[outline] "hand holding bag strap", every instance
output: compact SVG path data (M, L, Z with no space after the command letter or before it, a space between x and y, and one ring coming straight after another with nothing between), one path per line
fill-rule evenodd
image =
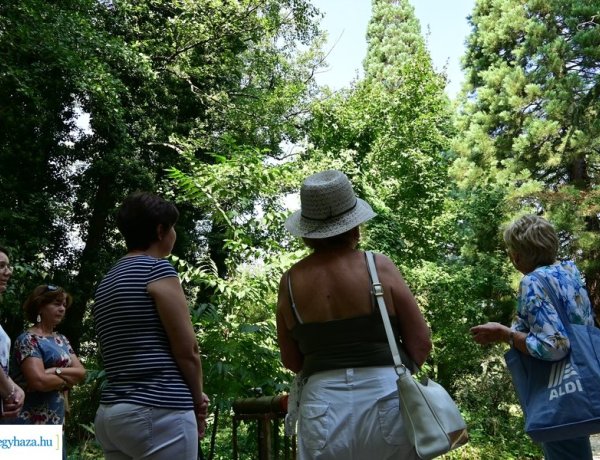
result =
M388 341L394 362L395 368L398 374L398 367L406 367L402 361L393 331L383 296L383 288L379 280L373 254L371 251L366 251L365 254L368 269L372 282L372 292L376 299L380 311Z

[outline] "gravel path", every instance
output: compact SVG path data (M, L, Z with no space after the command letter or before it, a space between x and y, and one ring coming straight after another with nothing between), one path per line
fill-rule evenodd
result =
M595 434L590 437L594 460L600 460L600 434Z

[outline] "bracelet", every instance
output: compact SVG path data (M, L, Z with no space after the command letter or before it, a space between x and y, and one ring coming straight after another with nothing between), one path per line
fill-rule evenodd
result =
M8 394L8 395L3 398L3 399L7 400L12 398L15 395L16 391L16 387L13 382L11 390Z

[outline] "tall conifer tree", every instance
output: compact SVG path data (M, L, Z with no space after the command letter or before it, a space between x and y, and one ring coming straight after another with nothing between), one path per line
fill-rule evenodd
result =
M409 1L374 0L373 14L368 27L368 49L365 61L365 78L357 82L350 90L338 93L315 107L311 142L335 158L334 165L345 169L352 177L359 191L375 209L378 215L368 226L364 245L393 257L417 296L432 329L436 352L431 361L440 379L448 385L474 360L466 359L470 352L465 345L464 336L467 332L464 316L469 304L447 294L453 289L458 292L464 291L445 270L446 256L449 250L445 238L445 205L448 192L447 170L452 129L452 118L449 101L444 92L445 78L434 70L424 39L420 34L420 26Z
M318 147L337 156L340 151L347 151L350 164L345 166L357 180L362 191L375 205L380 216L370 227L378 246L399 261L412 262L425 258L434 258L437 253L433 220L440 214L445 194L446 164L443 152L448 148L450 128L449 104L444 92L445 79L434 71L413 9L408 1L375 0L367 34L368 45L367 56L364 62L365 78L355 84L350 91L339 93L315 108L311 141Z
M368 79L383 80L392 76L398 76L398 69L416 57L421 55L425 49L425 43L421 32L421 28L412 6L407 0L372 0L372 15L368 25L367 36L368 50L363 65Z
M478 0L471 19L473 31L469 38L465 59L467 82L459 130L462 134L457 150L460 156L455 166L458 176L465 186L471 189L484 187L505 191L505 221L522 211L544 212L557 224L563 236L563 256L577 256L586 272L590 289L598 301L600 293L600 214L598 184L600 161L600 27L599 1L536 0Z

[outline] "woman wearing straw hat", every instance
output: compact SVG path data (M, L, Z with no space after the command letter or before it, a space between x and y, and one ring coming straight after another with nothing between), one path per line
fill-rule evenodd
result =
M277 314L278 341L284 366L295 372L301 372L306 381L301 392L298 422L298 459L389 458L418 459L406 436L399 409L396 382L397 377L381 317L371 292L371 284L364 253L356 248L360 238L359 225L374 217L375 213L367 203L356 196L348 178L342 172L330 170L312 175L303 182L301 190L301 208L287 219L285 226L290 233L303 239L313 252L291 267L280 280ZM375 257L379 277L384 289L384 296L396 335L400 338L404 350L418 367L425 361L431 348L430 332L411 292L394 263L386 256L377 253Z

